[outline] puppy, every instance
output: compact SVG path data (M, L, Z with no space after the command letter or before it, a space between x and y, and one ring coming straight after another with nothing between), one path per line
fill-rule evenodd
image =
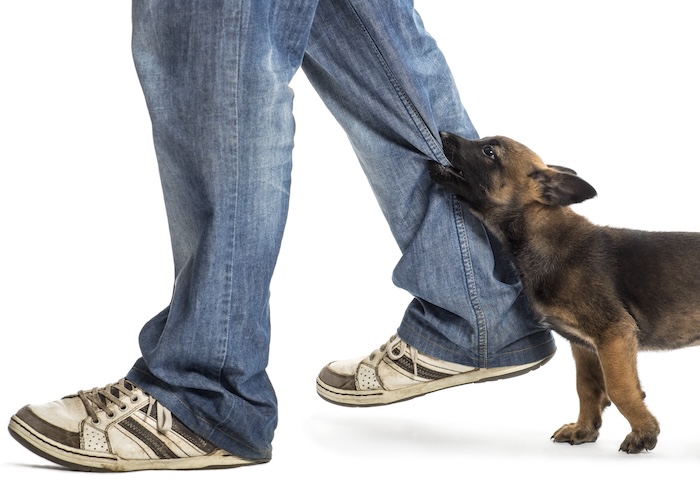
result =
M553 441L574 444L596 441L602 422L602 411L612 401L631 425L632 430L621 443L620 450L631 454L655 448L659 431L659 423L646 407L638 376L636 359L638 350L675 349L700 343L700 233L649 232L596 226L568 206L596 196L595 189L570 169L547 165L527 147L503 136L471 141L445 132L441 140L452 167L432 164L430 174L435 181L467 202L470 209L500 241L509 253L533 308L545 324L570 341L576 366L576 382L580 405L578 420L557 430L552 437Z

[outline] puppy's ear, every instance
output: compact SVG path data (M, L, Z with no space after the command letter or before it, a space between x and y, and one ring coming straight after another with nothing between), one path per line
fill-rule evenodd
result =
M574 175L577 175L577 172L574 170L566 167L555 165L546 165L550 168L556 170L560 172L567 173Z
M548 205L568 205L581 202L591 198L597 195L596 191L589 183L572 173L571 169L551 168L539 170L529 175L540 185L541 201Z

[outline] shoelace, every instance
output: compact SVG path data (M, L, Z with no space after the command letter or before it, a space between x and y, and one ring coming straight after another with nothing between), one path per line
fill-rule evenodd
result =
M384 355L395 361L403 357L407 352L413 364L414 377L418 375L418 369L417 360L418 352L416 348L407 344L395 334L390 338L388 342L384 344L377 350L371 353L369 359L374 360L377 355L382 356L376 361L378 362L382 359Z
M110 384L102 388L95 388L89 391L79 391L78 395L93 423L99 423L99 418L96 412L103 411L110 419L116 415L111 405L116 405L122 412L129 407L120 399L122 394L128 396L134 403L138 401L139 395L134 392L135 387L125 379L121 379L120 381L114 384ZM155 407L156 411L157 428L159 432L164 433L172 430L172 415L170 411L159 403L150 394L148 397L149 405L147 410L147 414L151 414L152 409Z

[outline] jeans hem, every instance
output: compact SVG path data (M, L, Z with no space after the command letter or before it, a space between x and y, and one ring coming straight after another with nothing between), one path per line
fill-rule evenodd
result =
M146 393L152 396L197 435L209 441L216 446L242 459L255 461L259 460L266 461L272 459L272 447L265 449L257 449L249 446L218 428L199 415L185 402L171 391L166 388L152 375L134 366L125 378L140 388Z
M489 354L485 358L475 355L473 351L453 344L445 337L440 336L440 342L436 341L436 335L417 330L403 322L398 330L399 337L422 353L446 361L481 368L488 368L512 366L532 363L553 355L557 349L554 337L550 331L546 330L529 335L521 339L516 343L498 352Z

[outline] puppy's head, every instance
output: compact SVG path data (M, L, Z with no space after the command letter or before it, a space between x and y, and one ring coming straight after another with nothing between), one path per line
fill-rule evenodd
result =
M570 169L546 165L539 156L523 145L511 139L502 136L470 140L448 133L441 133L443 147L451 166L447 167L436 163L431 166L431 176L438 183L465 200L476 214L485 219L492 215L506 211L521 210L530 205L561 206L581 202L596 195L595 189Z

